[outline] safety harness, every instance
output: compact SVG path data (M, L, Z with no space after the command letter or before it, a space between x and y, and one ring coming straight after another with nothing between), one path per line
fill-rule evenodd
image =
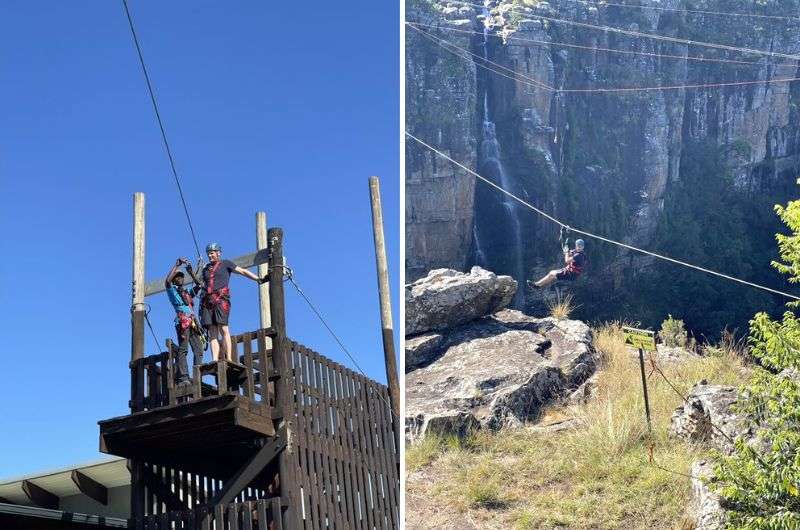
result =
M218 290L214 290L215 274L221 263L221 261L217 261L211 268L209 272L209 278L206 289L206 295L203 299L203 303L210 307L220 307L226 314L230 308L230 292L228 286Z

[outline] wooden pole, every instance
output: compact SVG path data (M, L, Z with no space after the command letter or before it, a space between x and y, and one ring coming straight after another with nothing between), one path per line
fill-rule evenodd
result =
M135 192L133 199L134 206L133 231L132 304L131 308L132 320L132 336L131 359L135 361L144 358L144 326L145 312L144 308L145 286L145 193ZM142 476L144 465L142 461L130 459L127 464L131 474L131 482L130 503L131 507L129 527L136 530L140 530L144 528L145 497ZM133 383L135 387L134 394L138 397L143 396L144 388L143 371L137 371Z
M141 359L144 355L144 315L145 263L145 193L135 192L133 199L134 206L133 229L133 249L132 298L132 337L131 360Z
M641 377L643 389L644 400L646 417L648 429L648 434L652 434L651 417L650 412L649 399L647 385L647 379L645 373L644 357L643 348L638 349L639 356Z
M275 432L281 428L285 429L287 444L286 449L279 455L279 469L282 502L286 507L284 528L296 528L299 515L299 491L294 490L298 483L294 465L295 456L294 431L294 406L291 381L291 364L289 360L289 345L286 332L283 280L284 270L282 242L284 233L281 228L271 228L267 231L270 250L269 294L271 318L271 326L275 331L272 348L273 366L279 376L275 383L276 405L281 416Z
M260 328L270 328L271 322L269 292L269 282L259 285ZM262 250L268 248L267 225L267 218L265 212L256 212L256 225L257 249ZM269 273L269 267L267 263L258 265L257 275L261 278ZM271 348L271 337L267 337L267 346Z
M383 343L387 380L392 403L391 404L395 419L395 423L399 422L400 415L399 411L400 399L396 357L394 341L390 292L387 261L384 236L379 181L378 177L372 176L369 180L373 228L380 306Z

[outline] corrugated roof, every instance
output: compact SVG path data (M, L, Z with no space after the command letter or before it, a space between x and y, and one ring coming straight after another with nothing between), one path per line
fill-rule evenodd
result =
M0 496L14 503L26 505L31 504L22 489L22 481L28 480L55 495L62 497L80 494L80 492L71 478L72 471L77 470L108 488L130 485L130 474L126 466L126 458L112 457L80 465L51 470L8 479L0 479Z

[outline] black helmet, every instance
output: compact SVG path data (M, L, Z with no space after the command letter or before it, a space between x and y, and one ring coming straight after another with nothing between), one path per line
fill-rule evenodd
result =
M214 242L210 242L206 247L206 253L208 253L212 251L216 251L221 252L222 250L221 246L218 243Z

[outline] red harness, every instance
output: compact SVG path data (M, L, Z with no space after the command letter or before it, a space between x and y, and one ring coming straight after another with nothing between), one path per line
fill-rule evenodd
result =
M228 312L230 308L230 292L227 286L221 289L215 290L214 287L215 274L221 263L221 261L217 261L211 268L209 272L209 279L207 283L206 295L203 300L205 304L211 307L219 306L223 311Z
M565 269L565 272L572 273L578 275L582 273L583 271L582 267L578 266L573 259L569 263ZM578 253L570 252L571 257L573 257Z

